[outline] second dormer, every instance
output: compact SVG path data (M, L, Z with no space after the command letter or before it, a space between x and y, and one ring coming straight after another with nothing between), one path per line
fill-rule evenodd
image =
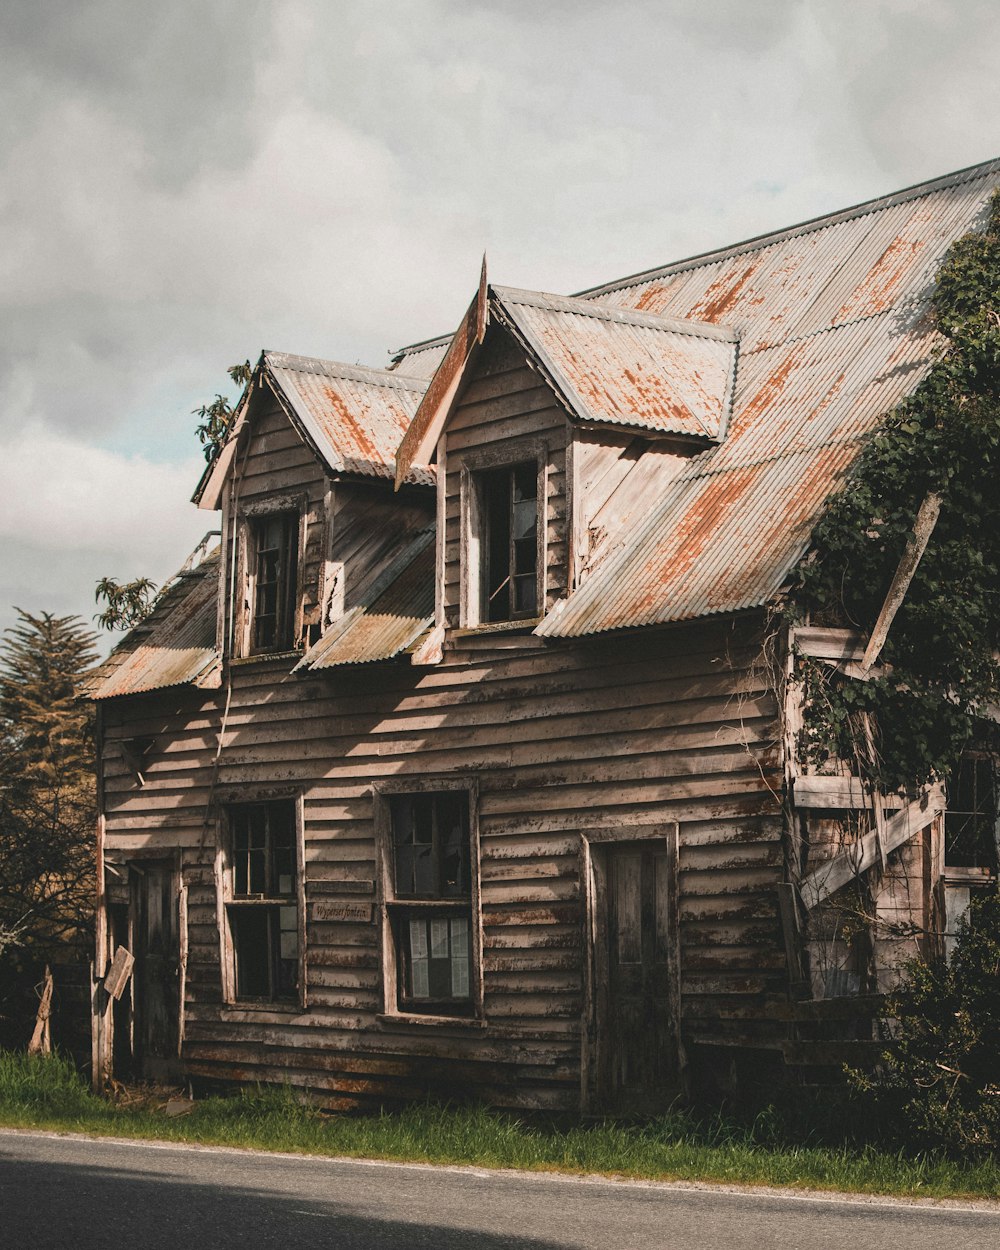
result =
M486 285L485 280L439 365L397 455L397 482L402 484L413 465L434 460L438 469L436 618L439 633L534 626L580 585L665 486L691 459L723 442L732 401L738 349L737 335L727 327L660 317L586 300Z

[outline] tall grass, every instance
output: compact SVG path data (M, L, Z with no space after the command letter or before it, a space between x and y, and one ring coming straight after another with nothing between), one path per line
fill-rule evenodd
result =
M719 1117L699 1120L684 1112L671 1113L642 1125L607 1123L561 1127L530 1122L479 1107L449 1107L423 1102L398 1111L362 1116L327 1115L301 1103L289 1089L247 1089L231 1097L199 1099L190 1115L171 1120L156 1109L118 1106L91 1093L70 1063L58 1057L41 1059L0 1052L0 1124L292 1152L660 1179L722 1182L937 1197L1000 1197L1000 1167L992 1158L973 1165L932 1154L910 1156L870 1147L830 1146L782 1141L776 1118L767 1114L744 1126Z

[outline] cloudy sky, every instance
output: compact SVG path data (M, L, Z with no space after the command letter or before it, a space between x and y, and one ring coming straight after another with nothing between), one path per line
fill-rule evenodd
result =
M565 293L795 222L1000 154L1000 14L994 0L300 0L8 0L0 12L0 144L3 166L0 190L0 628L13 621L13 607L91 616L98 577L168 576L214 519L187 503L203 466L190 409L227 387L226 367L269 348L381 365L389 348L453 328L474 290L484 249L494 281Z

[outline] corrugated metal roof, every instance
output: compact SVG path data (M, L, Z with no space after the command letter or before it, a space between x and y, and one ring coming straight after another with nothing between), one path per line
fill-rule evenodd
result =
M126 635L104 663L97 668L88 680L84 694L95 700L145 692L188 683L210 686L217 684L216 620L220 551L217 546L193 571L181 573L161 591L149 616Z
M395 453L427 387L426 379L391 370L377 370L283 353L264 352L263 362L266 372L322 454L333 471L392 479L395 473ZM430 467L413 466L407 480L429 486L435 479Z
M372 587L366 602L350 609L306 654L296 668L318 670L349 664L360 664L393 658L412 645L434 621L434 528L430 527L417 533Z
M722 436L730 408L737 353L736 335L727 328L698 321L673 319L634 310L612 308L595 302L501 287L491 287L491 314L505 320L521 336L574 415L586 421L714 440Z
M603 548L609 553L577 591L537 628L541 636L571 636L739 610L771 602L804 552L823 505L856 458L865 437L903 396L912 391L930 367L938 341L928 310L934 277L951 242L984 222L990 194L1000 181L1000 162L993 162L802 227L595 290L590 299L676 318L721 321L741 333L740 352L732 415L725 441L693 457L689 465L651 497L643 520L631 533L608 536Z
M452 337L446 335L399 349L391 353L392 364L390 371L397 370L410 377L428 380L433 376L447 352Z

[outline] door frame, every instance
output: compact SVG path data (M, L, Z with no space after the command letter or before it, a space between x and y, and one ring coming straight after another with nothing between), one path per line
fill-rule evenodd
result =
M140 909L138 877L148 865L163 865L173 872L176 904L178 976L176 1011L176 1059L179 1065L184 1035L184 1010L187 952L187 908L186 888L182 871L182 856L179 848L147 847L129 850L116 859L116 869L125 874L128 894L128 949L136 957L137 925ZM139 1067L143 1061L137 1026L140 1022L143 987L138 983L141 976L138 957L135 970L125 993L129 998L130 1062L133 1077L140 1077ZM114 1055L114 1012L108 1011L111 1020L110 1053Z
M583 1010L581 1025L581 1075L580 1106L583 1113L601 1112L605 1091L600 1088L600 1076L604 1069L604 1049L607 1039L601 1020L607 1017L609 991L607 903L607 853L609 847L638 842L657 841L666 847L669 868L667 932L670 950L668 974L668 1006L674 1025L676 1044L676 1065L681 1088L685 1086L686 1062L681 1030L681 954L679 912L679 822L672 821L633 827L604 827L581 831L581 879L584 897L583 920L584 929Z

